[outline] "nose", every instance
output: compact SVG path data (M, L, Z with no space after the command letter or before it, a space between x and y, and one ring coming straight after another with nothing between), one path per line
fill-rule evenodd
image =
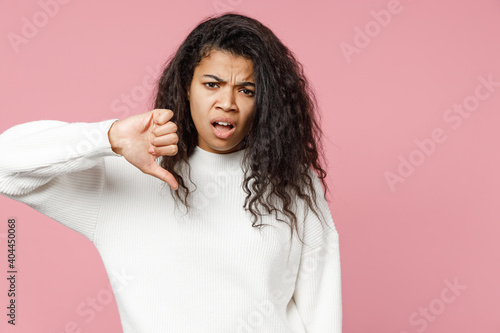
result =
M218 95L218 97L216 107L225 111L233 111L237 110L236 100L234 92L230 87L224 87L224 89L221 89Z

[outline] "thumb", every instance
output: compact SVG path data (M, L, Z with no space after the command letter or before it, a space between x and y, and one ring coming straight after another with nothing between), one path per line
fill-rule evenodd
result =
M158 110L152 110L148 116L149 120L149 128L150 130L157 126L158 124L159 113Z
M168 183L172 189L177 190L178 188L178 184L174 176L169 172L165 169L160 166L155 162L153 162L147 170L145 170L147 174L148 174Z

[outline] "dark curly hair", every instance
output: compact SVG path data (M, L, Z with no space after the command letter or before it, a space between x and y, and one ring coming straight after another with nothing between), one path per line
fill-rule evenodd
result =
M183 177L174 168L181 159L189 165L188 159L198 144L198 135L191 116L187 92L192 80L195 67L213 50L223 51L252 60L254 67L254 77L256 85L255 104L252 114L250 130L243 140L245 172L243 187L246 194L244 207L252 213L252 227L260 227L266 224L256 224L258 216L262 216L257 208L257 204L261 205L270 215L273 211L278 221L289 223L292 239L294 228L300 237L297 227L297 217L293 208L297 198L301 198L318 217L315 191L313 187L313 175L310 168L314 168L318 177L323 185L325 198L328 188L325 181L326 173L322 166L323 152L321 141L322 132L316 118L317 102L304 74L302 66L295 58L291 51L279 40L271 30L256 20L236 13L227 13L223 15L208 18L197 26L181 44L176 53L169 58L165 65L162 75L158 81L154 108L175 110L171 121L177 124L178 150L176 155L161 159L161 166L172 173L180 185L175 195L188 208L189 189L185 185ZM278 212L284 213L290 221L284 221L278 217Z

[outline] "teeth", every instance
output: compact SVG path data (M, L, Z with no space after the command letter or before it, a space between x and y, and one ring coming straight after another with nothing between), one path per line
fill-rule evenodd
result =
M215 122L221 125L230 126L230 124L229 123L221 122Z

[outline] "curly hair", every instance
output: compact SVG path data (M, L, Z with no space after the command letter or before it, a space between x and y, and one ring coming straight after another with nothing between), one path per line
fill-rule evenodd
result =
M185 185L181 172L177 172L175 167L180 160L190 165L188 160L198 143L198 136L191 115L187 92L192 80L195 67L213 50L222 51L252 60L256 87L254 112L252 112L250 129L243 141L245 173L243 187L246 194L244 208L252 213L252 227L260 227L266 224L256 224L258 216L262 216L258 209L257 204L265 208L268 214L274 212L276 219L289 225L292 239L294 229L298 233L297 218L293 208L297 198L302 199L318 218L312 167L323 185L325 198L328 188L325 181L326 173L321 161L324 157L321 141L322 132L318 122L316 98L303 72L302 66L290 51L269 28L252 18L235 13L228 13L210 17L198 25L186 38L175 53L167 60L162 74L158 81L154 108L175 110L171 121L177 124L178 150L176 155L161 159L160 165L172 173L180 186L174 195L188 208L189 189ZM278 217L278 212L282 212L288 218L288 222Z

